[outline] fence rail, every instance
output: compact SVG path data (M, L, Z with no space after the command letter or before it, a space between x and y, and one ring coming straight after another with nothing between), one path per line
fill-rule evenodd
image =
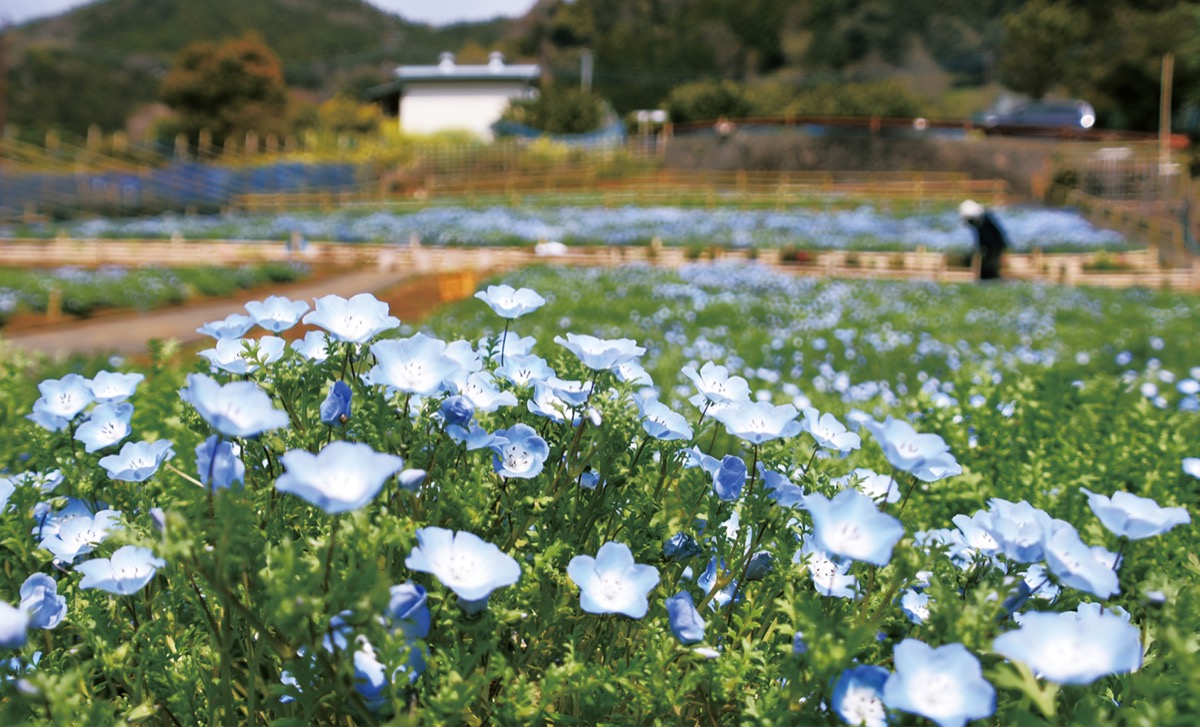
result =
M429 247L418 244L351 244L315 241L302 253L276 242L53 239L49 240L0 240L0 266L15 267L98 266L106 265L145 266L237 265L273 261L301 261L327 268L369 268L427 273L444 273L466 271L504 271L535 264L590 266L613 266L635 263L675 268L694 261L751 260L793 274L855 278L868 277L934 280L949 282L973 280L973 269L954 265L950 256L921 249L903 252L811 251L786 259L780 249L732 250L715 247L696 255L695 251L662 246L578 246L558 256L539 256L533 247ZM1161 266L1155 249L1114 254L1101 252L1007 254L1006 277L1065 284L1116 287L1142 286L1150 288L1200 292L1200 258L1193 259L1189 267L1167 268Z

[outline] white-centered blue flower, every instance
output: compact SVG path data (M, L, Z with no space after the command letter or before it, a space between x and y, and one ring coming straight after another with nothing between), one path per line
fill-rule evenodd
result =
M844 671L836 683L830 699L830 705L834 712L847 724L862 727L884 727L888 724L887 710L883 702L883 688L890 675L886 669L872 665L860 665Z
M905 590L900 599L900 607L905 616L912 622L918 625L922 625L929 619L930 613L929 607L930 599L928 594L910 588Z
M1195 478L1200 479L1200 457L1189 457L1182 460L1182 468L1185 474L1187 474Z
M415 394L421 396L431 396L439 392L450 377L461 369L459 362L446 354L446 342L418 333L409 338L378 341L371 346L371 352L378 361L368 374L372 384L386 386L405 394Z
M817 547L815 538L810 535L805 540L802 548L798 549L793 557L793 562L806 567L816 591L824 596L838 598L855 598L857 594L857 578L848 572L852 564L851 560L839 561Z
M796 436L801 430L801 424L795 419L799 414L798 410L790 404L774 405L768 402L744 401L733 403L717 412L714 417L724 425L729 434L752 444L760 444L771 440Z
M369 445L338 440L326 446L316 456L304 450L292 450L282 455L281 461L287 471L277 479L275 486L278 491L293 494L331 514L343 513L361 508L375 497L389 478L404 467L400 456L376 452Z
M289 419L286 413L273 407L271 398L254 383L243 381L221 385L206 375L200 374L189 374L187 378L188 385L180 391L181 398L194 407L204 420L218 432L226 437L252 437L267 431L288 426Z
M660 576L656 567L636 563L628 546L622 543L610 541L601 546L596 556L578 555L572 558L568 565L567 572L571 580L580 588L581 608L588 613L601 614L620 614L636 619L642 618L648 610L648 595L659 582Z
M133 406L127 403L118 404L101 404L92 409L88 419L78 426L74 438L85 445L85 451L89 453L114 445L129 435L132 431L130 423L133 412Z
M290 345L302 357L312 362L317 363L325 361L329 356L328 348L329 340L328 335L323 331L308 331L302 339L293 340Z
M496 589L514 584L519 579L521 571L519 563L495 546L466 531L453 531L436 527L427 527L415 531L417 544L405 560L406 567L417 572L430 573L459 597L461 606L468 612L475 612L485 607L490 594Z
M85 378L77 374L68 374L60 379L46 379L37 384L41 396L33 405L33 412L70 421L95 399Z
M297 324L310 307L306 301L300 300L294 301L282 296L271 295L262 301L250 301L245 304L245 308L255 323L262 328L275 333L290 329Z
M635 360L646 352L646 348L640 347L633 339L602 339L584 334L577 334L568 332L565 338L557 335L554 340L575 354L586 367L595 371L610 370L623 363Z
M227 338L240 338L245 335L254 324L254 320L248 316L238 313L234 313L221 320L209 322L196 329L197 332L219 340Z
M1135 671L1142 665L1143 651L1137 628L1120 616L1110 611L1103 612L1082 610L1078 612L1053 613L1027 612L1021 615L1020 629L1002 634L993 641L993 650L1011 660L1024 663L1040 677L1057 684L1086 685L1104 676Z
M812 515L814 536L820 549L831 554L883 566L890 560L893 547L904 536L904 528L900 521L893 516L880 512L872 499L855 489L846 489L829 499L818 493L807 495L805 505Z
M471 374L460 387L460 394L468 399L478 412L491 413L502 407L517 406L518 400L512 392L500 390L496 385L494 376L490 372L480 371Z
M693 434L692 428L685 418L657 399L646 399L642 397L635 397L635 401L642 415L642 428L650 436L663 441L687 440L692 438Z
M324 329L334 340L351 343L364 343L386 330L397 328L400 324L399 319L389 315L387 303L379 300L369 293L361 293L348 299L335 295L327 295L317 299L315 309L304 316L303 322Z
M41 527L40 547L52 553L57 561L70 563L81 554L90 552L107 538L111 530L122 528L118 520L121 514L119 511L104 509L92 514L81 501L73 501L64 510L45 520Z
M106 371L100 371L87 384L96 402L100 404L114 404L122 402L131 397L135 391L138 384L145 379L142 373L117 373Z
M75 566L75 570L84 576L77 587L81 590L95 588L118 595L129 595L142 589L165 564L163 560L154 556L150 549L131 545L126 545L116 550L110 558L94 559L83 562Z
M890 476L877 473L870 469L864 468L856 468L849 474L831 481L844 489L851 487L855 488L867 495L877 503L885 502L891 504L899 501L901 496L899 487L895 480Z
M844 453L860 448L861 442L859 435L848 431L844 425L831 413L822 414L816 409L810 406L804 408L801 429L811 435L819 447Z
M1090 547L1083 543L1074 527L1063 521L1056 521L1044 544L1043 556L1049 569L1063 585L1090 593L1100 598L1107 598L1119 592L1119 580L1114 566L1116 556L1099 546Z
M496 473L503 477L512 477L526 479L534 477L541 472L549 452L549 445L533 428L518 422L512 428L496 430L489 445L493 453L493 465Z
M286 342L281 338L274 336L264 336L258 339L226 338L217 340L213 348L200 351L198 355L208 360L213 367L229 373L242 375L254 372L262 366L275 362L281 358L285 350Z
M942 727L963 727L967 721L991 716L995 710L995 689L983 678L979 660L961 644L953 643L934 648L918 640L906 638L894 648L894 671L889 677L883 688L884 703L890 708L922 716Z
M961 473L961 469L949 451L949 447L939 435L930 433L918 433L907 421L889 416L883 423L871 419L864 423L881 447L889 463L898 470L911 473L923 481L930 482L952 475Z
M47 574L36 573L29 576L20 587L20 607L29 617L30 628L53 629L60 623L67 613L66 597L57 594L57 582Z
M524 355L508 355L504 363L495 369L495 374L519 387L533 386L547 381L556 374L545 360L535 355L526 354Z
M240 447L231 442L222 440L215 434L195 447L196 467L201 484L214 490L231 488L235 482L244 487L245 480L245 466L240 457Z
M731 376L727 368L709 361L704 364L698 372L693 366L684 366L680 371L693 382L698 394L689 401L702 410L710 404L728 404L749 400L749 385L746 379L736 375Z
M29 627L29 616L25 611L6 602L0 601L0 648L7 649L17 649L25 645L27 638L27 631Z
M1081 487L1080 490L1087 495L1089 507L1105 526L1116 535L1134 540L1147 538L1165 533L1177 525L1190 523L1190 516L1184 507L1161 507L1154 500L1142 497L1123 491L1116 492L1110 497L1098 494Z
M499 317L507 319L515 319L539 308L545 304L546 300L536 292L528 288L515 289L511 286L506 284L488 286L486 291L477 292L474 297L485 302Z
M144 481L154 474L165 461L173 456L172 443L168 440L158 440L154 442L129 442L124 445L119 453L108 455L100 459L99 465L107 470L110 478L121 481L140 482Z

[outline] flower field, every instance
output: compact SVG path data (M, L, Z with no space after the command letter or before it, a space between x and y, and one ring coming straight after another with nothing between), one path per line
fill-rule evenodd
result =
M214 341L197 359L160 346L146 364L30 369L10 353L0 365L1 464L0 723L197 724L814 724L1193 725L1200 714L1200 563L1192 515L1200 489L1200 298L1139 290L1105 291L1013 284L991 286L792 278L752 265L692 265L679 270L526 268L416 328L369 295L301 301L269 298L205 329ZM278 336L302 321L315 330L289 343Z
M125 220L93 219L62 228L72 238L168 238L177 233L189 239L286 240L296 230L311 239L350 242L407 242L415 233L425 244L520 245L547 239L573 244L635 245L649 243L655 236L668 245L709 245L864 250L905 250L923 246L933 251L962 252L972 249L974 238L951 207L900 215L868 206L844 207L829 205L823 208L798 207L784 211L663 207L602 207L542 206L473 208L456 206L432 206L416 212L357 212L240 216L161 217ZM1015 252L1026 252L1036 247L1049 251L1122 250L1133 246L1118 233L1093 227L1072 210L1013 206L996 210ZM53 236L58 227L42 225L0 230L0 236Z

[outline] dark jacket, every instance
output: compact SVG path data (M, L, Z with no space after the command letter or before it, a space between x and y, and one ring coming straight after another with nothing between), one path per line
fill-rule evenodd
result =
M1007 240L1005 234L995 218L989 211L980 216L968 219L968 223L976 233L977 242L981 253L980 279L996 279L1000 277L1002 255L1007 246Z

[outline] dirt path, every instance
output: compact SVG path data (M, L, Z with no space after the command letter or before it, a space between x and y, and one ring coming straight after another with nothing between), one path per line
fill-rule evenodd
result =
M99 353L135 354L144 351L149 339L174 339L185 343L205 339L196 329L207 322L221 319L234 312L244 313L244 302L264 298L273 293L310 301L327 293L347 297L367 291L390 303L391 314L408 323L420 320L442 302L436 276L411 276L398 272L360 271L282 286L273 291L258 291L252 295L211 301L195 305L140 313L117 314L92 320L78 321L8 332L0 331L0 337L17 347L58 357L74 354Z

